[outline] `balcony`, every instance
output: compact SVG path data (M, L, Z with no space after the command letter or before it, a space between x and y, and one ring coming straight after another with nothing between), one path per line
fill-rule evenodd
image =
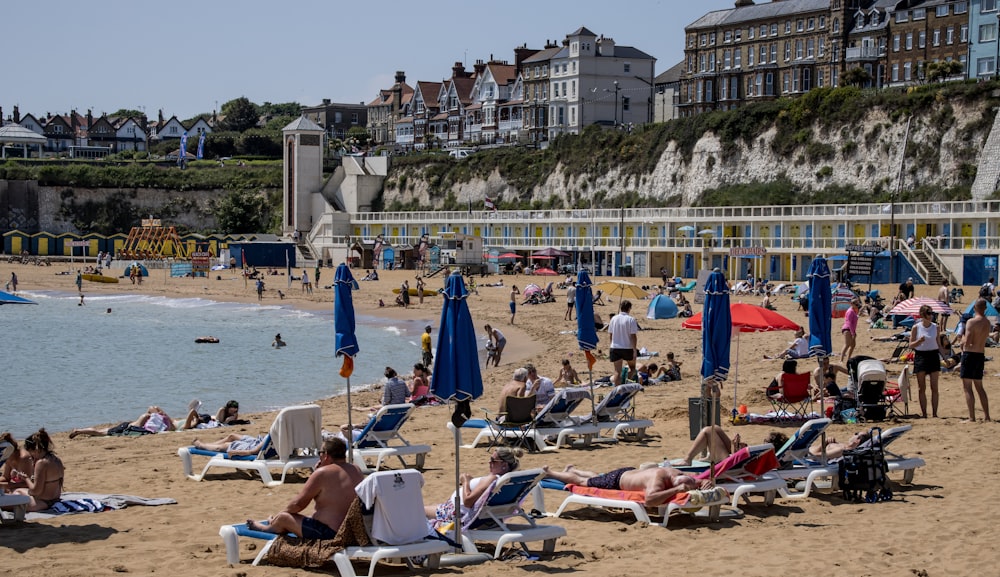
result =
M884 49L879 47L865 46L861 47L846 48L845 55L847 61L876 60L884 57L886 54Z

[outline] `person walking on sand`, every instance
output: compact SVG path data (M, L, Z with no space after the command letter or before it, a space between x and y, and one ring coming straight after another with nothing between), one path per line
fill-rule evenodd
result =
M304 268L302 271L301 283L302 285L302 292L308 294L312 294L312 286L307 272Z
M11 274L10 285L12 292L16 293L18 285L18 278L15 272L12 271ZM78 286L82 285L82 281L78 281Z
M416 287L418 299L418 304L423 304L424 296L424 292L425 283L422 277L418 275L416 278Z
M570 280L566 289L566 295L567 309L563 320L569 321L573 321L573 313L575 305L576 290L575 281Z
M846 312L841 330L844 340L844 345L841 355L841 363L843 363L852 356L856 345L856 341L857 327L859 319L860 300L855 298L851 300L849 309Z
M410 301L409 287L408 280L404 279L401 284L400 291L400 296L402 304L404 308L408 308Z
M432 325L425 325L424 332L421 336L422 364L426 367L431 367L433 363L432 344L432 339L431 337Z
M78 289L78 292L82 292L82 270L78 269L76 277L75 283ZM16 292L16 283L14 288Z
M986 341L990 331L990 322L985 316L987 301L982 298L978 298L973 305L974 316L966 322L960 373L963 383L964 393L969 413L969 420L975 423L975 398L974 389L978 394L986 422L991 420L989 409L987 394L983 386Z
M509 308L511 315L510 320L510 324L514 325L514 321L516 313L516 305L517 296L521 293L516 285L512 285L510 293L509 302Z
M258 298L258 301L262 301L262 297L264 290L265 286L263 281L260 277L256 281L256 290Z
M634 372L637 348L638 323L630 314L632 306L630 300L624 299L620 303L620 310L610 321L607 329L611 336L611 341L609 355L609 360L613 363L615 372L612 376L612 383L616 386L622 384L622 364L627 362L630 373Z

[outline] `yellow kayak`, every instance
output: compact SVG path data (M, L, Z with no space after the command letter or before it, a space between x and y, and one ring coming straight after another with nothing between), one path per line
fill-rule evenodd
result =
M116 277L112 277L106 276L99 274L82 274L82 279L93 282L110 283L119 283L119 279Z
M439 293L435 290L425 289L424 288L423 293L425 297L434 296ZM417 289L412 287L408 289L409 296L417 296L418 294ZM399 294L401 289L399 288L395 288L391 290L395 294Z

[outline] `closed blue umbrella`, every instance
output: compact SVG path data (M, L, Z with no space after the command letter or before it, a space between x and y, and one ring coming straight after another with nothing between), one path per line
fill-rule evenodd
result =
M357 288L357 284L346 264L342 263L336 269L333 283L334 291L335 348L336 356L344 355L344 362L340 372L341 376L345 377L347 382L347 389L346 396L347 402L348 440L351 450L348 451L348 461L352 460L353 448L353 429L352 418L350 377L353 371L353 358L360 351L355 333L355 313L353 305L352 291Z
M821 256L812 261L808 275L810 289L808 306L809 326L809 338L810 356L827 357L832 354L831 325L832 321L832 298L830 276L830 272L826 258Z
M471 414L471 401L481 396L483 389L475 331L466 299L468 294L460 271L456 270L446 280L443 296L443 304L430 389L433 394L442 400L455 401L456 405L452 417L452 423L455 427L455 515L454 524L456 532L455 541L461 544L460 457L460 428Z
M730 352L732 323L730 305L730 291L725 277L718 267L709 276L705 288L705 298L702 316L702 337L703 359L701 374L703 378L702 391L702 402L703 410L707 406L706 397L710 394L712 401L707 418L702 421L715 426L715 404L719 395L719 384L727 379L730 367ZM714 482L714 461L718 452L710 448L713 464L711 477Z
M599 341L595 324L593 305L592 282L587 271L581 269L578 273L575 304L577 319L577 335L579 348L584 351L587 361L591 391L592 414L595 426L597 418L595 413L592 368L596 360L591 351L596 349Z

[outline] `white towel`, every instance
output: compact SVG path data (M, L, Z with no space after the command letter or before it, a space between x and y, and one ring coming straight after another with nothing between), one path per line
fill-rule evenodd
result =
M281 410L275 420L270 430L272 441L281 460L287 460L297 448L318 451L322 444L322 422L321 408L317 405L292 406Z

